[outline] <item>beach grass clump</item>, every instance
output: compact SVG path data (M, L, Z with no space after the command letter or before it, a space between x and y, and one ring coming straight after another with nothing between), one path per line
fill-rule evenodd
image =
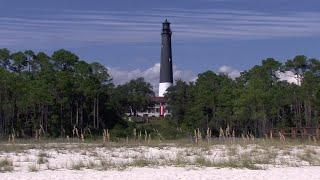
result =
M157 161L144 158L138 158L140 159L136 159L129 165L132 166L137 167L141 167L154 166L159 164Z
M170 165L171 165L179 167L184 167L190 164L190 163L185 157L180 154L178 154L175 159L171 160L168 161L170 162L166 162Z
M229 145L231 146L227 146L227 152L228 156L232 156L233 157L237 155L238 154L238 150L237 146L233 145Z
M231 158L233 159L225 160L227 161L214 162L212 166L222 168L229 168L242 169L246 168L252 170L257 170L262 169L262 167L255 165L251 159L247 159L239 158L241 159L235 158Z
M211 161L203 156L197 156L195 159L195 165L202 167L212 167L213 165L212 161Z
M39 164L44 164L48 162L48 160L44 157L38 157L37 162Z
M49 163L44 164L46 165L47 170L52 170L53 171L57 169L57 167L53 166Z
M99 170L109 170L113 168L114 167L114 163L111 162L111 161L104 159L100 159L100 165L98 169Z
M71 169L74 170L81 170L81 169L86 167L85 163L83 161L79 161L77 162L72 164Z
M99 165L99 164L92 160L90 160L87 165L87 168L90 169L98 169Z
M13 171L14 167L13 169L13 161L7 158L3 158L5 159L1 159L0 162L0 172L8 172Z
M35 172L39 171L39 168L34 164L30 165L28 167L29 172Z
M320 161L319 156L315 150L311 148L309 148L305 149L302 153L297 154L297 156L300 160L308 162L310 165L315 166L320 166Z
M49 158L50 157L49 154L48 154L44 152L40 152L38 155L38 157Z

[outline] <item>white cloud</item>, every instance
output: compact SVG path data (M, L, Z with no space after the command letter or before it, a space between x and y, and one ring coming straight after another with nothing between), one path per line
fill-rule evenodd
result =
M108 67L108 69L113 79L113 82L117 85L123 84L133 79L137 78L142 77L153 86L154 91L157 93L158 89L159 82L160 68L160 63L156 63L151 67L144 70L139 69L129 70L125 70L117 68L114 68ZM188 82L196 81L197 77L197 76L193 71L189 70L182 70L178 68L176 67L178 66L173 66L174 75L174 79L176 80L180 79L185 81ZM282 72L278 71L277 75L280 81L286 81L290 83L299 84L299 82L297 78L293 72L289 71ZM240 76L240 70L234 68L229 66L223 65L218 69L218 73L221 73L227 75L231 78L234 79Z
M218 73L221 73L226 75L233 79L234 79L240 76L240 71L236 69L229 66L224 65L222 66L218 69Z
M180 79L187 82L192 82L196 81L197 77L197 76L193 71L189 70L181 70L176 67L177 66L173 66L173 70L174 72L173 77L174 75L174 80L178 80Z
M118 68L114 68L108 67L109 71L113 79L113 81L116 85L123 84L133 79L135 79L139 77L142 77L153 86L155 92L159 91L158 90L160 71L160 63L156 63L151 67L147 69L143 70L138 69L130 70L123 70ZM174 79L177 80L177 79L181 79L188 82L193 81L196 79L196 74L193 72L189 70L182 70L178 68L175 66L173 66L174 75Z
M301 80L300 82L298 78L292 71L288 71L282 72L278 71L277 73L277 77L278 77L280 81L287 81L287 82L295 84L300 85Z
M291 71L287 71L283 72L277 71L276 74L279 79L279 81L287 81L287 82L295 84L300 85L301 79L299 82L299 80L295 74ZM234 68L229 66L224 65L219 68L218 73L221 73L226 75L233 79L234 79L240 76L240 71Z

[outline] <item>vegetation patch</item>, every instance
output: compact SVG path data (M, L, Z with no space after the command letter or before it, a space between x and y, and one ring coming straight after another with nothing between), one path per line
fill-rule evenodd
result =
M29 172L35 172L39 171L39 167L38 169L37 165L33 164L31 165L29 165L28 168Z
M203 156L197 156L195 159L195 165L199 166L208 167L212 167L213 165L212 161L209 160Z
M159 164L157 161L144 158L138 158L140 159L135 159L130 165L130 166L139 167L154 166Z
M315 166L320 166L320 161L319 156L315 150L310 148L305 149L302 153L297 154L297 156L300 160L308 162L310 165Z
M74 170L81 170L83 168L87 167L84 163L83 161L79 161L77 162L72 164L71 169Z
M14 170L13 165L13 164L12 160L11 160L7 158L3 158L5 159L0 159L0 172L9 172Z
M38 157L37 162L39 164L44 164L48 162L48 160L44 157Z

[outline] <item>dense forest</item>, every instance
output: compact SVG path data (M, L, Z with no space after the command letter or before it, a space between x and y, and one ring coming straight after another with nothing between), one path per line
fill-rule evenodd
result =
M304 56L300 55L282 63L272 58L264 59L261 65L257 65L249 70L242 72L240 76L234 80L223 74L216 74L212 71L208 71L198 75L198 79L193 83L188 83L181 81L177 81L175 86L170 89L167 97L172 109L174 122L179 126L191 130L198 127L204 128L209 127L213 129L217 134L220 127L230 127L236 130L237 134L243 133L251 133L259 137L263 136L271 129L290 129L290 127L318 127L319 121L320 99L320 62L315 59L309 59ZM290 83L279 78L280 74L292 74L293 78L297 79L297 83Z
M133 122L128 120L125 113L130 112L132 116L151 105L151 98L154 94L151 85L142 78L134 79L122 85L114 85L106 67L100 63L82 60L75 54L63 49L56 51L50 56L43 52L36 53L30 50L15 52L11 52L7 49L0 49L0 134L3 136L14 133L17 137L33 137L39 133L52 137L64 137L71 134L75 128L95 134L100 134L104 128L120 132L131 132L130 128L138 126ZM177 80L174 86L169 89L166 97L173 116L165 118L168 129L183 131L191 134L195 128L205 129L210 127L216 135L220 127L230 127L238 133L249 132L259 137L263 136L269 129L276 128L305 127L317 127L319 122L320 100L320 62L316 59L309 59L305 56L299 55L290 60L280 61L270 58L263 60L261 64L241 73L240 77L232 79L225 74L218 74L212 71L208 71L200 74L195 82L185 82L181 80ZM282 72L291 72L299 82L295 84L280 80L278 75Z
M4 135L13 133L20 137L32 137L39 133L45 134L49 136L56 137L71 135L74 128L92 133L98 132L103 129L110 129L116 124L122 121L124 114L129 108L133 112L147 108L150 102L150 98L153 94L151 85L140 78L131 81L123 85L115 87L106 67L96 62L90 64L83 60L80 60L78 56L71 52L63 49L56 51L50 56L42 52L36 54L30 50L12 53L7 49L0 49L0 134Z

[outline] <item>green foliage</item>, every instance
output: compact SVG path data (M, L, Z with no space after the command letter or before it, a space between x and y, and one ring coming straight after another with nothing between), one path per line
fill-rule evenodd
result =
M91 129L92 133L101 133L102 129L110 129L118 123L127 111L127 109L122 109L120 101L117 96L112 96L116 91L106 67L96 62L89 64L85 61L80 60L77 55L69 51L63 49L56 51L50 56L42 52L36 53L30 50L12 53L6 49L0 49L0 120L0 133L1 135L14 133L17 137L43 136L51 136L56 137L69 135L69 137L74 136L73 131L74 127L78 128L79 133L86 128ZM133 82L126 88L129 89L136 85L135 89L139 90L141 84L146 85L142 87L143 92L131 97L136 105L137 103L145 98L144 94L152 92L150 84L146 83L141 78ZM127 99L121 104L129 104Z
M167 118L151 118L148 123L137 123L132 120L130 121L126 120L122 120L117 123L113 128L111 131L111 138L115 139L116 138L127 138L125 137L133 138L133 133L135 128L136 129L137 137L141 131L142 139L146 138L145 137L145 133L146 131L148 135L150 134L152 139L169 140L175 139L184 138L188 135L186 132L180 131L177 127L172 125L171 119ZM134 119L136 118L132 118L130 119Z
M174 125L170 118L154 118L149 121L149 123L141 124L139 124L136 126L138 131L142 131L143 135L145 130L150 134L152 135L152 137L156 139L167 140L175 139L184 138L188 135L187 133L179 130L177 126Z
M144 110L151 105L151 98L154 94L152 90L152 86L148 83L142 78L138 78L138 79L131 80L131 81L125 84L117 86L112 94L118 102L117 101L118 108L122 110L122 112L130 112L130 116L136 116L137 111L142 111Z
M300 127L317 127L319 122L318 112L319 112L320 63L317 59L309 59L304 56L300 55L291 60L289 60L282 64L271 57L263 60L261 65L257 65L247 71L242 72L240 77L232 80L223 74L218 75L211 71L208 71L198 75L196 82L188 84L182 81L177 81L176 85L170 88L167 97L173 115L173 119L177 127L182 127L186 130L192 133L195 128L200 128L204 134L207 127L213 128L213 134L217 134L220 127L225 128L228 126L235 130L237 134L246 133L251 133L261 137L271 129L275 128L288 129L293 126ZM279 73L290 74L291 71L294 74L292 78L298 79L298 85L279 80Z
M17 137L75 137L75 129L80 133L85 131L101 135L102 129L110 129L112 139L131 137L134 129L144 134L145 130L152 138L167 139L172 139L189 136L193 134L194 129L198 128L205 134L207 127L211 128L213 135L218 135L220 128L230 127L236 134L251 133L260 137L273 128L289 129L291 127L318 127L319 123L320 101L320 64L319 60L301 55L282 63L272 58L264 59L261 64L241 73L240 77L232 79L225 74L219 74L209 71L199 74L197 80L189 83L179 80L168 91L166 95L167 102L172 113L170 118L154 120L144 124L136 123L127 119L125 113L129 113L129 117L133 119L139 111L145 110L152 105L151 99L154 95L151 85L142 78L138 78L118 86L114 85L106 67L98 62L89 63L71 52L63 49L56 51L50 56L43 52L36 53L30 50L15 52L11 52L7 49L0 49L0 135L13 135ZM298 80L297 84L280 81L279 76L281 72Z

